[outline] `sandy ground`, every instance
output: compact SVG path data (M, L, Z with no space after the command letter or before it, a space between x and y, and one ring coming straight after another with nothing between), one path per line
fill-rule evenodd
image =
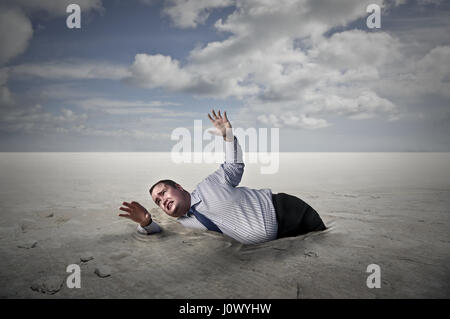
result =
M378 190L361 188L355 180L355 187L340 191L317 187L310 191L295 191L295 182L286 189L277 189L300 197L312 205L321 215L329 229L323 232L246 246L220 234L186 229L155 207L151 211L153 217L165 229L162 233L148 236L135 233L135 224L117 217L118 210L112 206L98 209L68 208L36 209L2 216L0 231L0 268L0 298L450 298L450 212L450 188L434 188L424 182L425 187L408 188L379 185ZM81 266L81 289L69 289L66 285L66 266L75 263ZM381 268L381 289L369 289L366 285L368 264L378 264ZM110 275L102 278L94 272L98 269ZM340 178L331 188L339 189ZM79 259L93 256L84 262Z

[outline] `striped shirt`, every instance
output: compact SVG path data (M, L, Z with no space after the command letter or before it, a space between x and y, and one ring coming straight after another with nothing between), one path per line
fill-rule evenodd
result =
M225 141L225 162L214 172L201 181L191 193L191 206L214 222L224 234L244 244L255 244L276 239L278 227L275 210L272 201L272 191L268 189L252 189L245 187L238 187L244 171L243 157L241 148L236 137L231 141ZM195 216L186 214L176 219L185 227L207 230L205 226L197 220ZM144 233L160 232L159 226L153 221L150 225L144 228L138 225L138 231Z

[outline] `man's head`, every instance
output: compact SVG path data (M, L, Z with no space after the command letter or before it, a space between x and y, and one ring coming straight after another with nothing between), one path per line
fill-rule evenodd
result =
M190 194L185 190L178 184L172 180L160 180L151 187L149 191L152 198L156 205L160 207L164 212L170 216L175 217L179 217L185 214L189 210L190 206Z

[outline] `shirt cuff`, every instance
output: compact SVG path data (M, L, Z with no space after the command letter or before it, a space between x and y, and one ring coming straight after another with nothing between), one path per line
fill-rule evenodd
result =
M225 162L228 163L243 163L242 150L240 146L236 137L237 136L234 136L233 141L225 141Z
M142 234L149 234L161 232L161 229L158 224L154 221L152 221L148 226L144 227L138 224L137 229L138 232Z

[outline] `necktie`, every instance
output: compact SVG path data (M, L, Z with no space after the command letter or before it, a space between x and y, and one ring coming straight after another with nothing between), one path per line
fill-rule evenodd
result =
M200 223L202 223L208 230L215 231L221 233L223 233L222 232L215 223L214 223L208 218L202 214L197 211L196 211L194 207L191 207L189 211L189 213L194 215Z

